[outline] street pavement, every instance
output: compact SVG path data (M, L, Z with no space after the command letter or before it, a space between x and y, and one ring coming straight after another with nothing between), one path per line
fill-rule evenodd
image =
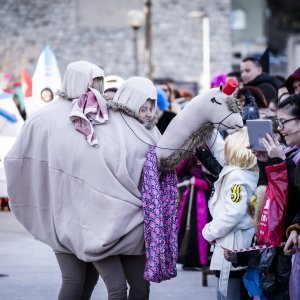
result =
M54 254L49 246L41 242L34 240L23 228L14 217L11 212L5 211L0 211L0 300L53 300L57 299L61 281L60 272ZM178 274L176 278L157 284L151 282L151 287L150 300L162 300L166 299L181 300L208 300L215 299L216 289L216 279L214 275L208 276L208 287L202 287L202 273L198 271L183 271L178 264ZM100 278L94 291L91 300L98 300L107 299L107 293L103 282ZM8 275L4 277L1 274Z

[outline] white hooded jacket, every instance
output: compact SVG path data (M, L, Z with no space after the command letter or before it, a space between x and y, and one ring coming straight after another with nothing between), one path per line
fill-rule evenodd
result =
M254 193L257 186L258 178L258 173L253 171L234 166L226 165L223 168L217 180L214 185L214 192L208 204L210 212L212 217L212 221L205 225L202 231L203 237L210 242L216 241L210 265L210 270L217 270L221 271L220 278L220 290L225 296L227 292L227 284L230 270L238 270L242 268L233 268L231 263L224 259L224 248L231 250L239 249L250 246L255 230L251 221L251 218L247 211L250 199Z

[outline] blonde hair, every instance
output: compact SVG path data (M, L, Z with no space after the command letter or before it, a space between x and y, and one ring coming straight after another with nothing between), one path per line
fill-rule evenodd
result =
M262 210L263 206L263 202L267 187L266 185L259 185L256 189L255 191L256 201L253 208L252 209L253 214L254 212L253 219L253 224L257 230L257 228L258 224L260 220L260 214ZM251 201L249 205L250 207L251 205ZM253 205L253 202L252 203Z
M224 153L226 162L230 165L239 167L247 169L252 169L257 165L257 160L255 156L250 149L246 148L249 144L248 134L246 126L239 131L232 134L227 137L225 141Z

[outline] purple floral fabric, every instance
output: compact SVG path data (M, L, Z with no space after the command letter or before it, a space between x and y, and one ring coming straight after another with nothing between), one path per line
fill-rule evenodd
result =
M177 208L177 179L175 170L162 173L159 177L157 157L156 156L156 148L152 147L148 153L143 167L142 186L142 201L144 213L144 233L146 252L146 264L144 274L144 278L149 281L158 282L176 277L177 273L176 265L178 253L177 234Z

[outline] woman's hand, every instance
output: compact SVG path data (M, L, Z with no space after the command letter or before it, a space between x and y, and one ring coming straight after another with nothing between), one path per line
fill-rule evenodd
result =
M231 259L230 261L231 257L231 252L227 250L224 250L224 257L227 261L231 262Z
M225 251L224 249L224 258L228 261L234 264L238 264L237 254L233 252L226 249Z
M269 159L268 153L267 152L259 151L252 150L252 153L256 156L257 160L263 162L267 162Z
M251 150L254 155L256 156L257 160L263 162L267 162L269 159L268 153L264 151L257 151L250 148L252 147L248 145L247 147L246 145L246 148Z
M274 139L267 133L265 138L262 139L262 143L265 147L267 151L267 153L270 158L274 158L277 157L282 159L283 160L287 159L286 158L286 156L281 145L280 145L278 140L276 136L274 136Z
M292 230L290 233L289 237L287 241L283 250L286 255L290 255L294 254L296 250L300 250L299 246L300 244L300 236L296 230Z

